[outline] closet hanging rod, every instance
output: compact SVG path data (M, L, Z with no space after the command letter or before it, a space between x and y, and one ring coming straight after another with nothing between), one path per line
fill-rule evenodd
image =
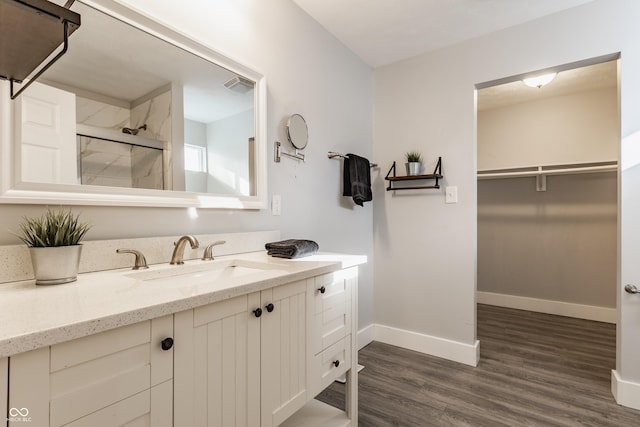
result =
M341 158L345 159L349 157L348 156L336 152L330 151L329 151L327 155L329 159L337 158ZM373 162L370 162L370 167L372 167L373 168L378 166L378 164Z
M560 175L573 174L617 171L617 165L605 165L601 166L593 166L570 168L546 169L542 169L526 171L500 172L492 172L488 173L478 172L477 177L480 179L491 179L515 177L529 177L547 175Z

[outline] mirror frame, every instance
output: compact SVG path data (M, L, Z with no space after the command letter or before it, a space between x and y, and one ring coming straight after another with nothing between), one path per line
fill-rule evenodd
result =
M252 196L201 193L167 190L153 190L113 187L87 186L72 184L53 184L22 182L20 178L20 166L15 164L14 121L10 96L9 81L3 80L0 84L0 203L114 206L181 207L236 209L267 209L267 201L266 80L264 75L181 33L145 14L112 0L82 0L83 3L206 60L252 80L256 83L254 91L254 105L256 152L255 162L256 194ZM70 37L70 48L73 49L73 37Z

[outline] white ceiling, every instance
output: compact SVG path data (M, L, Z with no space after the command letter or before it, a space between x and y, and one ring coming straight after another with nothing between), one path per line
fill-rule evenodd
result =
M594 0L292 0L374 69L378 67L513 26L589 2ZM553 82L540 89L527 87L520 80L483 89L478 91L478 109L483 110L589 90L615 86L617 82L616 61L567 70L559 73Z
M70 37L68 52L44 73L41 80L80 93L104 96L126 104L133 102L166 85L171 84L182 88L184 100L184 117L205 124L253 108L254 99L253 92L241 93L233 92L223 86L224 82L236 76L236 74L100 12L76 0L71 9L81 14L82 24Z
M594 0L292 0L368 64L374 68L510 27Z
M617 62L613 60L607 62L566 70L559 73L553 81L541 88L533 88L526 86L521 80L485 88L478 91L477 103L479 111L503 107L514 104L536 101L541 99L567 95L574 93L607 88L615 88L617 84Z

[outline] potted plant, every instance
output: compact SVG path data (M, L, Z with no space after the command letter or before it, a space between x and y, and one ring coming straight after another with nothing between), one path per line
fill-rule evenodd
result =
M421 154L417 151L410 151L406 153L406 161L405 165L408 176L415 176L421 174L422 163L422 159Z
M63 210L53 211L49 208L45 214L37 218L24 217L24 222L20 224L20 233L15 235L29 247L35 277L36 285L52 285L72 282L77 280L77 276L82 246L80 242L90 228L90 224L78 222L79 215L73 215L70 210Z

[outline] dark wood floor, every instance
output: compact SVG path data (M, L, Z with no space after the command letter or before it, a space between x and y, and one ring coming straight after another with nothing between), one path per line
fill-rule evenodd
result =
M372 343L359 352L359 362L365 366L359 377L359 426L382 426L582 426L605 427L640 426L640 412L616 404L610 392L611 369L615 367L615 325L484 305L478 305L478 338L481 342L481 361L475 368L377 342ZM317 398L338 407L344 407L344 385L335 383Z

